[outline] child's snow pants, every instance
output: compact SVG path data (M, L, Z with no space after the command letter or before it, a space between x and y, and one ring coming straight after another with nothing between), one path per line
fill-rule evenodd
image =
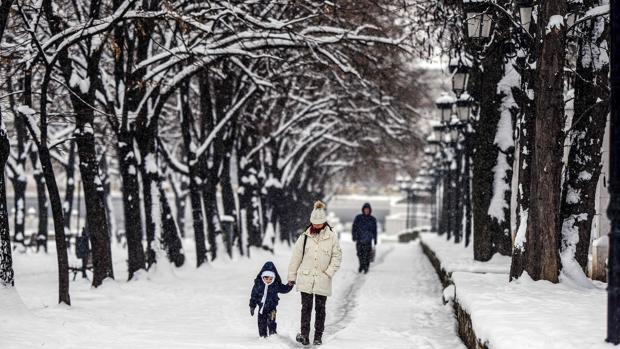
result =
M261 314L260 311L257 317L258 323L259 335L262 337L266 337L269 335L277 334L276 311L275 309L270 312Z

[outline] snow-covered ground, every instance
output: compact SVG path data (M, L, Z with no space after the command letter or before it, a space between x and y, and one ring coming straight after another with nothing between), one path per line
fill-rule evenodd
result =
M445 289L446 298L454 298L465 311L470 315L473 329L481 342L487 343L489 348L498 349L513 349L517 348L540 349L594 349L615 348L611 344L605 343L606 333L606 299L605 284L589 280L589 287L566 280L556 284L545 281L533 281L526 273L518 280L509 283L510 258L496 254L491 261L484 263L474 261L472 247L465 248L434 234L421 234L422 240L435 254L444 269L449 273L454 284Z
M510 270L510 265L511 261L510 257L495 254L489 262L481 262L473 260L473 242L465 248L464 243L458 245L451 241L447 241L445 236L440 236L435 233L422 233L420 235L422 240L435 254L440 261L443 268L447 273L458 272L494 273L503 274L508 274Z
M223 258L198 270L194 269L191 243L186 242L188 264L178 270L162 262L157 270L141 277L139 281L125 282L125 250L114 248L116 281L109 281L99 288L93 290L85 279L71 282L72 307L58 306L55 255L15 254L16 291L0 290L0 348L281 348L300 347L293 339L299 328L300 296L296 291L282 296L278 311L278 336L262 339L258 338L256 318L249 315L248 300L253 278L266 260L273 260L281 274L285 275L290 253L287 247L277 246L278 253L274 256L262 251L253 251L252 259L240 258L232 261ZM454 319L450 308L441 304L441 286L431 266L422 253L418 243L402 244L382 244L378 246L377 259L368 275L357 275L357 262L353 243L343 241L344 260L334 282L334 295L328 299L324 348L465 348L456 335Z
M576 288L565 283L553 284L547 281L534 281L525 273L519 280L509 283L506 275L492 274L478 274L457 272L451 275L456 287L456 298L459 303L471 316L474 332L484 341L489 340L490 348L497 349L530 348L551 349L610 349L616 347L604 341L606 337L606 305L607 297L605 289L602 285L588 289Z

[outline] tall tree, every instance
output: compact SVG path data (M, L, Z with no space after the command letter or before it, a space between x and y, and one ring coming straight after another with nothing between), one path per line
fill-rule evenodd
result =
M14 274L12 266L12 260L10 240L8 211L7 210L6 189L4 169L10 152L10 146L8 136L5 129L2 111L0 108L0 286L5 287L12 287L14 284ZM8 19L13 0L1 0L0 5L0 43L2 43L2 39Z
M558 283L560 264L559 252L560 246L560 229L561 225L560 212L561 183L563 147L564 105L564 73L566 29L564 21L566 0L550 0L540 4L538 18L541 24L537 29L537 38L542 39L537 59L534 108L535 112L532 164L530 168L531 174L530 200L525 249L525 269L534 280L542 279Z
M562 232L562 268L564 269L575 260L585 272L587 268L593 219L596 213L596 192L602 168L601 162L603 141L609 108L609 77L609 58L607 50L608 42L609 20L601 16L571 31L578 34L578 48L575 75L573 109L572 124L568 135L571 142L565 174L561 206ZM587 8L602 5L601 1L585 0L583 5Z

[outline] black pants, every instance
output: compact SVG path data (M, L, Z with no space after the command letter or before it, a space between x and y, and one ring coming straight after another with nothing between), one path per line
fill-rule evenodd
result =
M260 311L257 317L258 321L259 336L263 337L267 337L268 335L272 335L277 333L276 310L272 310L271 312L261 314Z
M309 337L313 300L314 298L315 308L315 338L321 338L324 331L325 319L326 315L325 308L327 296L317 295L301 292L302 309L301 318L301 334L306 337Z
M372 243L358 242L356 246L357 248L357 254L359 261L359 271L368 271L370 262L370 257L372 249Z

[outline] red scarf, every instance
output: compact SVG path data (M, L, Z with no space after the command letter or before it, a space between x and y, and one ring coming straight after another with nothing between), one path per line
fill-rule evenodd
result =
M324 224L322 227L317 229L318 228L314 228L314 226L311 226L310 229L310 234L313 235L319 234L324 228L325 226Z

